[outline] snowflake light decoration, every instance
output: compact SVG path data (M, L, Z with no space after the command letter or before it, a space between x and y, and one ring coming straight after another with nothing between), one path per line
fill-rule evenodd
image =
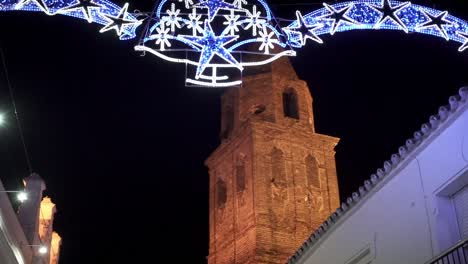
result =
M166 25L171 27L171 32L174 32L176 28L181 28L181 24L178 22L182 21L182 18L179 17L180 11L180 9L175 9L175 3L172 3L171 8L170 10L167 10L167 16L162 17L162 20L166 21Z
M252 28L252 35L256 37L258 28L262 28L266 21L264 21L266 20L261 18L261 12L259 11L257 11L257 6L255 5L254 4L253 9L251 13L248 9L247 12L246 10L248 18L244 21L248 22L246 27L245 28L245 29L249 29Z
M296 18L288 26L278 24L265 0L161 0L154 12L156 17L147 20L148 29L140 42L135 46L135 50L150 53L168 61L186 64L188 69L186 83L190 84L217 87L233 86L241 84L241 73L243 69L269 63L283 56L295 56L295 49L301 48L308 43L319 44L324 42L322 36L353 30L396 30L408 33L417 33L430 35L459 43L458 50L465 53L468 49L468 21L453 16L446 12L406 2L391 0L361 0L330 4L323 3L323 8L307 13L296 12ZM0 0L0 11L29 11L42 12L48 15L64 15L82 19L92 23L103 25L99 32L115 32L122 41L136 38L136 31L143 22L136 17L142 17L145 13L133 14L128 11L128 3L120 7L107 0ZM249 56L252 52L258 56Z
M268 63L282 56L292 56L296 53L289 48L278 25L274 23L271 12L267 4L262 0L201 0L188 8L181 2L162 0L155 10L156 21L149 28L148 32L140 44L135 47L136 50L150 53L169 61L188 64L189 68L186 81L188 84L220 87L237 85L241 84L240 74L244 68ZM175 26L171 36L167 36L167 28L163 33L160 24L168 22L168 16L176 14L180 19L181 27ZM246 51L260 55L261 59L242 56ZM170 39L171 47L166 44L161 38Z
M128 12L128 3L121 7L107 0L0 0L0 11L29 11L42 12L48 15L64 15L85 20L90 23L96 23L104 26L99 32L115 31L121 40L126 40L136 38L136 29L143 23L136 16Z
M202 16L197 14L197 11L194 7L191 14L189 14L189 21L191 21L187 24L187 28L192 30L193 31L192 35L195 36L197 35L197 31L199 33L203 33L203 28L199 25L201 25L204 23L201 21L200 20Z
M236 32L239 32L239 28L238 28L240 24L238 21L240 17L240 15L236 15L234 12L234 10L231 10L231 14L229 15L224 15L227 21L223 22L223 25L226 25L226 30L232 35L236 34Z

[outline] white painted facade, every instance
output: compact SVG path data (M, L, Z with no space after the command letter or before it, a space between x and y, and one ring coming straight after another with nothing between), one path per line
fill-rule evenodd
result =
M413 145L409 141L406 147L400 148L399 155L395 155L370 180L331 217L322 226L320 230L314 233L290 260L289 263L313 264L423 264L460 241L462 238L455 211L453 196L468 184L468 88L461 88L459 97L450 97L451 110L445 111L441 109L437 118L431 117L431 125L426 125L412 140L417 144Z
M0 180L0 264L58 264L61 239L59 235L53 231L53 217L55 213L55 204L47 197L43 198L42 193L45 188L45 183L39 175L34 173L24 179L25 189L28 199L19 206L18 212L15 211L4 187ZM41 253L39 249L45 246L48 252Z
M32 263L33 252L31 247L30 247L22 228L18 220L18 218L12 206L9 198L1 182L0 183L0 264L21 264Z

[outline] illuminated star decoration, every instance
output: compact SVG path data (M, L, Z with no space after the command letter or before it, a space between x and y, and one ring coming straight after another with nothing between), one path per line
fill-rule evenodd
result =
M226 36L224 35L216 36L208 20L205 20L205 27L203 36L192 36L178 35L182 38L201 48L201 54L197 69L196 78L199 78L215 55L217 55L240 70L243 70L243 68L232 55L224 46L236 40L240 36Z
M49 15L51 14L45 1L46 0L19 0L17 4L15 6L16 9L20 9L26 4L32 1L44 12Z
M345 22L354 25L359 23L349 17L345 14L351 9L352 9L353 5L352 3L345 7L340 10L335 9L334 7L325 3L323 4L325 8L332 12L323 17L327 19L333 21L332 24L330 34L334 35L336 31L340 26L342 24Z
M238 10L238 7L232 4L227 3L222 0L201 0L203 1L193 7L198 8L204 8L208 9L208 17L209 21L212 21L220 9L230 10L235 9L233 10Z
M427 28L432 27L436 27L438 31L442 34L447 41L449 40L449 36L448 36L447 32L443 26L446 25L452 25L452 23L451 22L446 20L446 17L448 14L447 10L443 12L440 12L439 15L434 16L427 12L423 12L430 21L428 21L417 27L419 29Z
M104 18L110 22L100 30L100 33L102 33L113 29L116 30L118 36L121 36L125 27L127 26L138 25L142 23L140 20L129 20L125 18L128 16L128 3L126 3L119 12L120 13L116 16L109 15L107 14L103 14Z
M94 22L93 21L91 10L94 8L95 9L100 9L101 5L95 3L91 0L76 0L79 2L78 3L61 9L57 12L61 13L70 11L81 10L86 20L90 23Z
M405 8L412 4L409 2L402 3L401 5L393 7L390 2L390 0L381 0L383 1L382 6L376 6L371 4L367 4L368 6L381 13L382 13L382 17L380 19L375 25L376 28L379 28L382 23L389 19L393 21L399 25L405 32L406 33L408 33L408 29L407 27L400 19L396 14L398 12L404 8Z
M300 43L303 47L306 43L307 39L311 39L316 42L322 44L323 42L321 38L317 36L317 35L314 31L319 28L323 27L323 25L321 24L308 25L305 21L300 11L296 11L297 21L297 26L295 27L289 28L285 28L286 31L293 32L297 34L300 39Z
M460 52L461 52L468 48L468 33L461 32L457 32L457 35L461 36L465 41L462 45L458 50Z

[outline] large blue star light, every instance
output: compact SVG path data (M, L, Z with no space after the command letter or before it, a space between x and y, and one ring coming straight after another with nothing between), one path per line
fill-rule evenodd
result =
M201 48L201 54L197 69L196 78L199 78L215 55L217 55L240 70L243 70L243 68L232 55L224 46L238 39L239 36L235 35L233 37L232 35L226 36L224 35L216 36L208 20L205 20L204 31L203 36L194 36L180 35L178 36Z
M220 9L233 10L239 10L239 9L236 5L227 3L222 0L201 0L203 1L193 7L198 8L204 8L208 9L208 17L209 21L212 21Z

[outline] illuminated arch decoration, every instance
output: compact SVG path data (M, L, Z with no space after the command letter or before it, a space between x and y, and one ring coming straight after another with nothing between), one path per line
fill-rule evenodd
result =
M345 2L332 5L324 3L324 8L319 9L303 16L300 12L296 12L297 20L292 23L288 26L283 28L288 37L289 43L296 48L304 47L307 37L318 43L323 43L322 39L318 36L328 34L333 35L337 32L342 32L351 30L374 29L399 30L408 33L421 33L443 38L448 41L451 40L462 44L459 49L460 52L468 48L468 22L450 15L445 11L441 11L426 7L413 4L410 2L400 2L388 0L369 0L367 1L359 1ZM306 34L302 34L302 30L306 30Z
M304 15L297 10L294 22L282 27L277 22L265 0L160 0L148 22L140 42L135 46L135 50L153 54L167 61L187 64L186 84L219 87L241 85L241 78L232 77L240 74L245 68L269 63L283 56L296 56L295 49L301 48L308 43L323 44L323 35L329 35L352 30L395 30L432 35L446 40L460 43L459 52L468 50L468 22L450 15L445 11L441 11L407 2L401 2L390 0L362 0L331 4L323 3L324 7ZM136 38L136 30L143 24L138 15L129 13L127 4L120 7L106 0L0 0L0 11L18 10L43 12L49 15L67 15L103 25L100 32L115 31L121 40Z
M134 48L138 51L146 51L168 61L186 64L194 70L188 74L194 75L186 78L186 84L218 87L240 85L242 80L231 80L231 74L236 74L248 67L266 64L282 56L294 56L295 52L288 45L287 40L281 28L275 20L269 7L264 0L231 0L230 2L221 0L161 0L154 13L157 21L151 25L140 44ZM255 55L250 57L246 54Z
M128 3L120 7L106 0L0 0L0 11L33 11L42 12L48 15L65 15L86 20L90 23L96 23L105 26L99 31L102 33L114 30L121 40L128 40L136 37L136 29L141 25L142 21L138 19L133 15L128 12Z

